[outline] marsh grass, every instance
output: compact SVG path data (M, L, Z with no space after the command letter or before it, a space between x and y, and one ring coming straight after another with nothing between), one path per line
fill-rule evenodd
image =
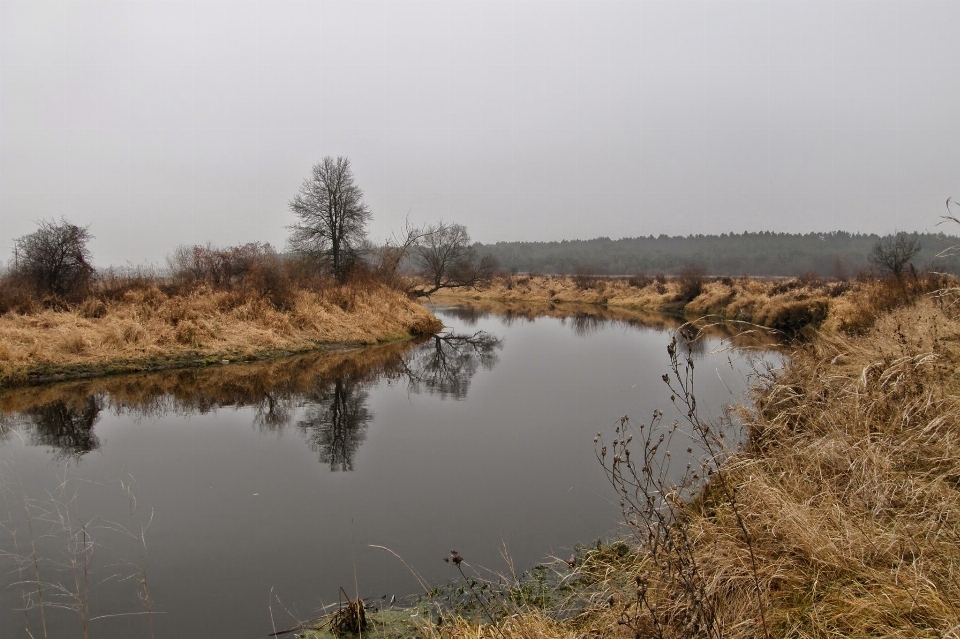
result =
M822 326L830 331L859 334L870 329L877 317L921 296L955 285L955 279L935 272L897 280L865 276L855 281L829 281L807 275L789 279L707 277L700 269L690 268L678 277L611 277L589 276L588 287L581 276L530 276L524 286L513 285L514 277L497 279L488 287L478 291L452 291L436 296L437 301L446 301L575 304L601 305L609 309L622 308L683 313L689 318L708 316L743 322L774 329L789 339Z
M580 552L560 578L589 602L578 615L562 616L533 605L500 618L493 624L465 616L431 630L435 637L760 637L950 637L960 629L960 401L960 313L943 299L908 290L909 298L896 300L870 324L850 333L822 332L792 352L784 370L760 372L750 408L741 407L731 414L749 434L744 447L709 450L676 481L663 471L670 462L661 446L671 437L672 424L646 423L639 438L628 422L618 422L611 444L598 440L598 456L610 472L614 457L630 533L618 544ZM859 289L865 295L888 295L869 286ZM639 447L629 459L623 447ZM697 428L681 419L679 429ZM688 405L677 388L682 408ZM702 430L716 425L702 421Z
M316 290L297 289L289 308L277 308L267 298L244 291L212 289L202 284L182 294L169 294L155 286L130 289L118 299L98 300L96 313L89 310L90 300L79 307L66 309L43 309L29 314L9 313L0 316L0 385L11 385L58 375L85 374L107 371L116 366L136 371L138 361L145 368L207 360L254 358L265 352L303 352L330 343L369 344L436 332L442 327L425 308L396 291L375 283L349 284Z

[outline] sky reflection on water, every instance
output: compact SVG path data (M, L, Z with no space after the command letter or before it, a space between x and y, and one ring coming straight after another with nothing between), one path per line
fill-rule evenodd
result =
M295 616L309 618L320 604L335 601L340 585L352 593L355 573L360 594L367 598L415 593L419 583L396 559L371 545L389 546L433 585L455 577L440 558L455 547L474 565L504 572L500 549L503 544L521 570L552 556L568 557L573 546L614 532L621 513L593 453L592 440L598 431L609 432L622 414L645 421L656 407L667 412L669 397L660 378L668 365L665 348L677 319L607 311L524 307L507 309L436 308L448 329L443 335L419 341L250 364L83 381L0 394L4 443L0 447L5 505L0 545L11 553L14 528L21 555L26 543L22 505L46 512L59 484L77 490L69 508L98 541L95 570L126 574L142 563L136 543L107 529L110 521L134 529L154 516L147 533L147 580L160 617L155 617L157 636L262 636L271 632L267 604L271 589ZM718 348L727 336L715 332L692 344L697 358L699 403L712 409L737 399L752 369L743 357ZM142 612L134 582L109 579L91 592L93 613ZM52 535L41 540L44 580L65 582L62 530L38 517L33 523ZM117 617L94 622L96 637L148 637L144 617ZM63 637L78 629L74 614L51 610L47 618ZM0 636L24 636L22 615L0 614ZM3 610L20 607L20 589L14 586L0 590ZM137 499L135 511L118 486L132 481ZM6 571L8 585L18 580Z

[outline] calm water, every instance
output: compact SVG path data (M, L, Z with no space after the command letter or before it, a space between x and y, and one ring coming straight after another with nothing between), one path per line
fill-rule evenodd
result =
M667 370L666 345L677 322L661 316L579 314L561 319L525 309L494 313L464 308L437 308L449 332L441 339L263 363L91 381L1 394L0 487L0 551L0 638L26 636L22 602L36 604L35 588L32 563L16 564L36 544L45 602L77 607L77 591L89 591L89 617L144 612L140 580L145 574L156 637L262 637L271 632L269 601L279 628L316 615L320 605L336 602L339 586L370 599L418 592L417 580L395 557L370 545L389 546L431 585L446 583L456 574L441 558L455 548L473 565L506 572L500 549L505 546L518 569L570 554L574 545L614 533L621 514L594 454L592 438L601 430L610 437L620 415L646 420L655 408L669 409L669 394L660 378ZM746 357L722 346L719 334L696 344L698 403L712 413L738 398L751 370ZM108 616L89 622L93 637L150 637L149 619L142 615ZM76 611L47 608L46 623L50 637L82 636ZM91 548L86 589L83 585L82 552L85 531ZM33 608L28 619L35 636L42 636L40 615ZM143 527L145 547L135 539Z

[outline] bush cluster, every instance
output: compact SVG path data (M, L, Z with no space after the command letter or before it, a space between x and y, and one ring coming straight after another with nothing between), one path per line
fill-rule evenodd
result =
M251 298L263 299L279 311L292 309L299 290L309 290L333 294L340 284L348 284L353 287L387 283L379 268L359 260L353 263L343 282L338 282L315 261L302 256L281 254L267 243L249 243L244 245L220 248L212 245L178 247L167 259L167 270L152 267L110 268L92 273L90 279L82 289L63 294L38 289L28 277L12 268L0 276L0 313L30 314L45 309L76 310L86 318L103 317L109 302L121 300L132 292L158 291L168 296L186 295L202 287L212 291L229 291L238 305Z

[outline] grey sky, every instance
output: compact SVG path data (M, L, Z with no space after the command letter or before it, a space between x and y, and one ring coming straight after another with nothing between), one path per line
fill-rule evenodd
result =
M442 219L465 223L478 241L542 240L758 230L801 231L843 229L853 231L933 230L948 196L960 197L960 1L491 0L179 1L0 1L0 259L8 259L14 238L33 231L35 219L63 216L91 227L97 264L159 262L179 244L266 241L283 247L292 217L286 206L314 162L326 155L348 155L374 215L370 236L378 241L401 227L407 212L414 223Z

